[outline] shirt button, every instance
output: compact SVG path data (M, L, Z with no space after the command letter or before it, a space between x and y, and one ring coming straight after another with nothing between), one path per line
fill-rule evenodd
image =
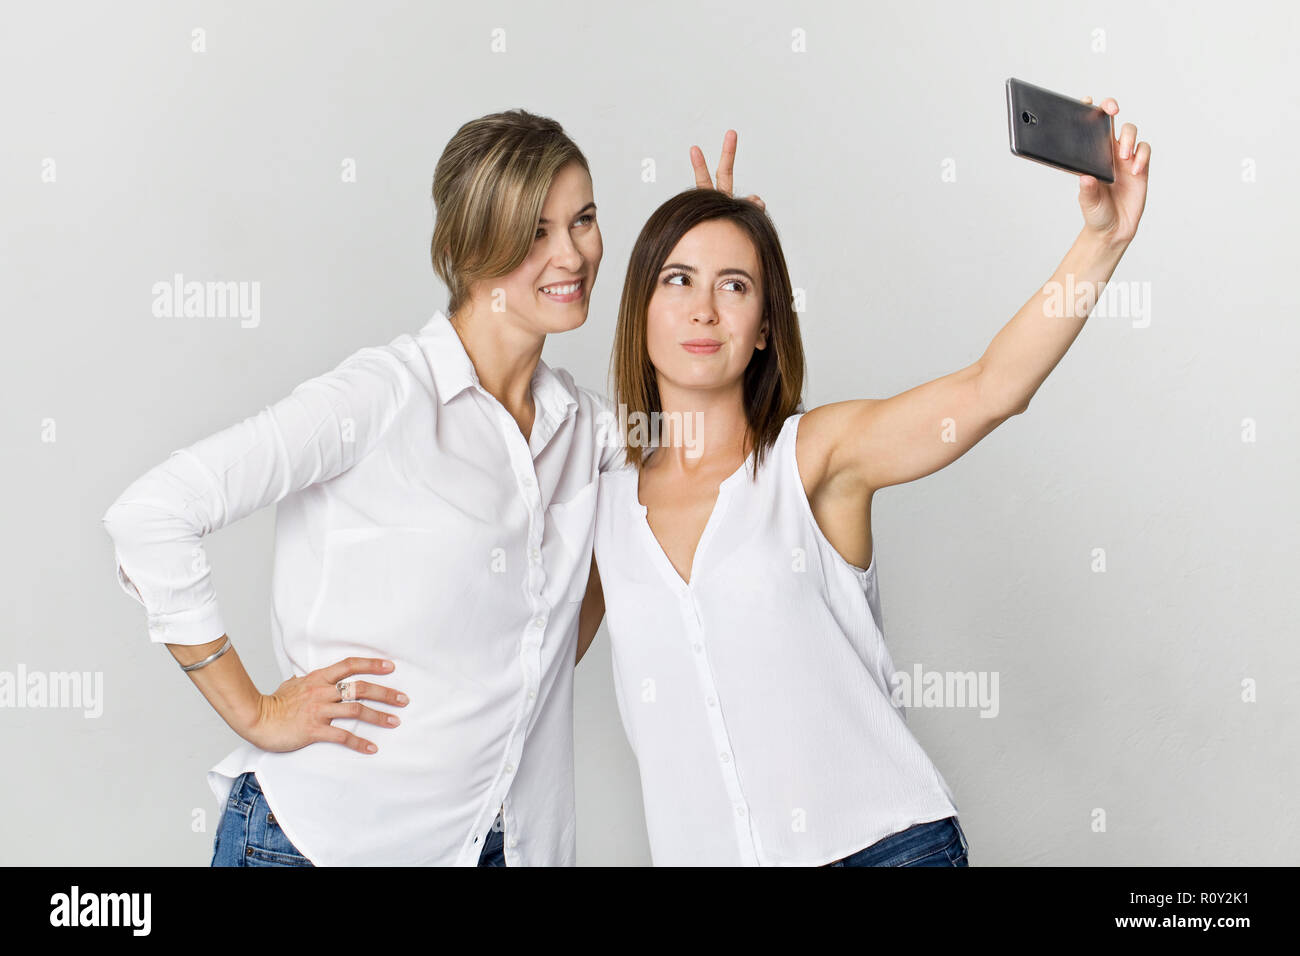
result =
M535 483L533 478L529 475L521 475L522 482L525 487L531 488Z
M527 696L529 700L534 700L537 695L535 690L530 689Z
M534 547L530 551L530 556L531 560L535 563L540 560L540 550Z
M514 768L513 764L507 763L504 769L505 773L509 774L513 773Z
M736 810L738 817L745 817L746 812L744 807L737 807Z
M513 848L518 846L518 839L512 837L509 841L509 846Z
M539 616L533 619L532 623L533 627L540 629L545 625L545 619Z
M708 705L711 707L715 707L717 703L716 698L710 695L707 700Z
M731 760L729 753L725 752L720 753L720 758L723 763L727 763Z

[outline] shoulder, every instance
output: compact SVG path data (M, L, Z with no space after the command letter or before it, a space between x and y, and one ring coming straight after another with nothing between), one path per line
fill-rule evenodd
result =
M849 417L857 402L840 402L815 407L799 416L795 454L798 471L808 497L812 499L827 481L831 474L832 459L849 423Z
M565 369L555 369L556 373L562 376L582 407L586 408L595 417L605 417L613 419L616 415L614 403L604 394L595 390L575 383L571 374Z
M386 404L401 405L407 402L420 384L421 354L417 341L408 333L404 333L385 345L372 345L359 348L347 355L330 370L298 385L298 389L309 388L322 389L331 397L351 405L362 403L373 407Z
M572 384L580 411L594 429L595 440L601 452L600 470L602 474L628 466L625 455L626 435L621 427L617 409L612 399L593 389ZM563 373L569 383L574 382L567 370L555 369L557 374Z

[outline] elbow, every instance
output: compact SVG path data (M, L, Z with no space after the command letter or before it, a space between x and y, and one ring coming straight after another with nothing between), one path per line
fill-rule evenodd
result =
M108 509L101 518L101 524L108 535L117 545L124 546L137 539L143 517L139 506L119 497Z
M119 500L114 502L108 509L101 518L101 524L108 536L115 541L121 540L125 531L127 523L125 519L124 511Z
M993 417L1000 421L1024 413L1028 408L1032 395L1005 383L1001 378L980 365L977 378L981 404L987 409L991 409Z

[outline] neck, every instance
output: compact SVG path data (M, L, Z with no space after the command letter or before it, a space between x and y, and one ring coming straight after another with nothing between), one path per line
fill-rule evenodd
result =
M449 318L473 365L481 385L518 419L525 414L530 418L532 411L531 383L543 350L546 335L521 328L501 313L492 314L484 304L471 301Z
M683 389L660 378L658 383L663 416L659 447L651 456L655 468L666 467L675 472L690 475L719 471L730 474L744 462L750 451L746 441L747 420L743 409L743 382L714 389Z

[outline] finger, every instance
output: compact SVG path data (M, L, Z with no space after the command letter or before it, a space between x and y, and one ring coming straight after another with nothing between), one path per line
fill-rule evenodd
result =
M1133 175L1140 175L1148 169L1150 157L1150 148L1149 144L1145 142L1141 142L1136 147L1132 169Z
M404 707L408 701L405 695L393 688L365 681L351 681L353 700L368 699ZM320 685L319 690L326 700L336 701L340 699L336 685Z
M1137 130L1135 125L1131 123L1125 123L1121 130L1119 140L1119 154L1121 159L1128 159L1132 156L1137 134Z
M765 203L758 195L750 195L745 198L760 208L760 210L765 210Z
M355 702L342 702L329 704L321 708L320 713L330 720L343 718L364 720L369 723L381 726L396 726L400 724L400 719L395 715L384 713Z
M1117 114L1119 110L1118 104L1114 98L1108 97L1099 106L1108 113L1113 116Z
M1090 96L1088 96L1082 99L1085 104L1091 104L1092 102L1092 97Z
M691 162L695 174L696 188L713 188L713 183L702 151L696 146L691 146Z
M717 188L729 195L733 192L733 171L737 140L737 133L733 130L729 130L725 133L721 157L717 169Z
M319 669L315 673L322 680L328 683L333 684L345 677L353 674L366 673L390 673L394 666L392 662L382 659L376 659L357 657L350 657L324 668Z
M359 752L372 754L377 752L377 746L371 741L358 737L339 728L331 726L324 726L314 736L314 741L339 743Z

